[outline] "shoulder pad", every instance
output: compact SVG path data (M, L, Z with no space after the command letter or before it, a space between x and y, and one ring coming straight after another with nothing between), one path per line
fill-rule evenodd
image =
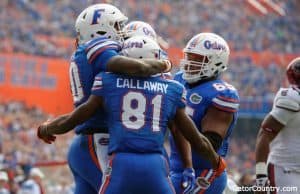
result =
M278 92L275 99L275 105L276 107L285 109L296 112L300 111L300 96L298 91L297 91L292 88L281 88Z
M102 39L98 38L98 39L93 40L89 42L85 43L85 52L89 63L93 63L92 62L96 57L101 55L101 53L108 49L110 49L114 50L118 52L121 50L121 45L117 42L112 40Z

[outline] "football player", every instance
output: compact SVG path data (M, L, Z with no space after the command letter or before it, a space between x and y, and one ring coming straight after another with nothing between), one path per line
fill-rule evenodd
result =
M224 171L226 165L223 159L215 153L212 146L206 138L198 132L193 123L185 112L185 95L184 88L178 82L162 78L160 74L154 75L148 78L138 77L123 76L119 74L107 73L101 73L96 76L91 95L87 102L78 107L70 114L61 116L48 123L42 124L38 130L41 138L53 138L55 134L61 134L69 131L75 126L85 121L101 108L106 107L109 119L109 128L110 136L109 149L110 159L104 182L99 193L146 194L169 194L174 193L173 188L168 177L168 167L163 154L163 149L164 138L169 122L173 120L176 126L191 143L195 150L209 160L212 164L214 171L218 175ZM132 51L135 49L148 48L148 44L157 44L150 39L145 37L140 39L134 37L133 41L128 41L124 48L124 53L134 53L139 58L159 56L159 49L151 50L145 56L145 52Z
M210 142L213 146L215 150L221 157L225 157L228 151L229 137L236 122L237 118L237 113L239 105L239 97L235 88L221 79L219 75L227 69L230 51L228 45L224 39L218 35L213 33L201 33L194 36L187 44L183 50L184 54L184 58L181 62L181 67L182 71L176 74L174 79L184 85L187 92L187 104L186 111L197 127L197 128ZM192 165L198 178L199 187L195 188L194 193L202 193L221 194L226 186L226 171L223 172L222 175L216 178L211 171L212 166L203 156L192 150ZM171 178L177 194L182 193L182 187L183 175L193 173L193 169L184 169L180 156L184 159L189 157L184 155L190 151L190 147L182 136L178 130L170 137L171 153L170 159L171 171ZM175 145L173 137L180 143ZM209 181L210 186L204 182L204 180Z
M288 88L280 88L274 99L272 111L264 118L256 140L256 184L261 187L272 186L281 188L290 186L296 188L296 189L287 193L299 193L300 189L300 146L299 144L300 132L299 128L300 124L300 56L291 61L287 68L286 75L290 85ZM281 189L276 193L282 194L287 192Z
M118 8L108 4L97 4L89 7L81 12L76 21L75 26L77 33L77 48L72 57L70 65L69 72L72 94L75 107L79 106L86 101L90 96L94 78L100 71L108 71L118 73L123 73L131 75L147 76L161 72L166 68L166 62L161 60L146 60L134 59L118 55L121 49L122 31L123 24L127 21L127 17L123 15ZM102 173L106 165L107 157L108 133L107 119L105 111L99 109L89 120L75 127L75 133L77 134L71 144L68 155L68 162L74 177L75 183L75 194L89 193L90 194L97 193L100 187ZM53 140L52 139L44 139L47 143Z

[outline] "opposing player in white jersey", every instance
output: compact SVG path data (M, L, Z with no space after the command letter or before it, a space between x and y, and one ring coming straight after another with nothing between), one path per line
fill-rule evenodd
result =
M287 193L284 187L290 187L291 191L287 192L290 193L300 193L300 145L299 141L300 137L300 57L295 59L288 65L286 73L290 86L287 88L280 88L275 97L272 110L265 118L262 123L261 128L258 134L256 145L256 182L257 186L265 187L269 185L278 187L279 189L276 193Z

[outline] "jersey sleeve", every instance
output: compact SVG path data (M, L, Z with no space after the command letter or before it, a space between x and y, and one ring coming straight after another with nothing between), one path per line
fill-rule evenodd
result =
M99 96L103 96L104 94L104 88L103 79L104 73L100 73L95 77L94 81L91 94L94 95Z
M100 38L89 42L86 44L86 48L85 50L88 62L90 63L88 64L93 64L98 68L103 71L106 71L106 67L107 63L111 57L112 57L119 54L118 53L121 49L121 45L117 42L107 39Z
M186 97L187 93L184 87L182 86L178 83L178 92L179 90L178 99L179 99L176 104L177 108L185 108L186 106Z
M299 112L300 110L300 97L299 93L291 88L287 89L280 89L277 93L274 99L273 106L273 107L270 113L277 121L284 125L286 125L290 119L294 117L295 113Z
M185 89L183 88L181 96L180 103L178 103L178 107L181 108L187 107L186 106L186 97L187 93Z
M212 98L212 105L216 108L223 111L233 113L237 112L239 107L239 97L236 91L237 90L222 90L224 91L219 91L216 96Z

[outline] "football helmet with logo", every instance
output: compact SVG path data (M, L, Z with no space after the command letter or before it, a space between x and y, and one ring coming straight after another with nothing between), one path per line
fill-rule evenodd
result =
M184 54L184 59L181 60L181 69L183 72L183 79L190 83L194 83L200 80L208 79L212 77L217 76L222 72L226 70L227 68L230 52L229 47L227 43L223 38L216 34L212 33L200 33L195 36L188 42L186 46L183 50Z
M130 38L126 40L125 40L122 52L123 55L129 57L143 59L147 58L156 59L167 59L166 54L160 47L157 42L150 38L151 37L143 36L134 36Z
M296 85L294 86L300 87L300 57L298 57L296 58L290 62L287 68L286 73L288 80L291 85Z
M75 27L78 37L78 43L81 44L86 42L94 38L99 37L106 37L113 40L118 41L123 41L123 34L122 30L124 26L128 19L119 9L112 5L108 4L96 4L91 6L90 6L83 10L79 15L75 23Z
M125 34L125 37L128 38L135 36L147 36L151 38L156 41L157 40L157 36L155 31L154 30L151 26L151 25L145 22L141 21L132 21L125 26L123 30Z

